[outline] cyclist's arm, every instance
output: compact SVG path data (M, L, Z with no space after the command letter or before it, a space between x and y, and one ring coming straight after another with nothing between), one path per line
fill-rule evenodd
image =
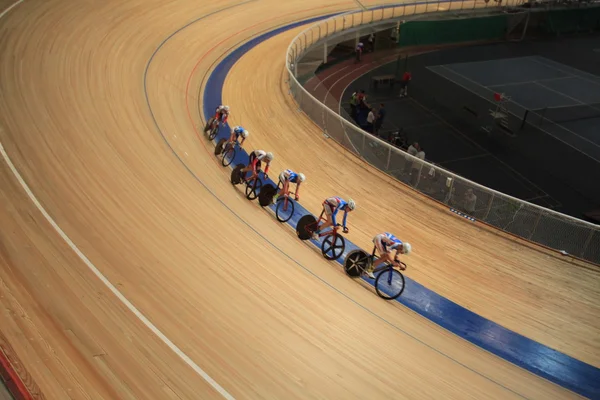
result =
M298 181L296 185L296 191L295 193L297 197L299 194L299 190L301 183L298 179Z
M348 209L344 210L343 227L344 228L346 228L346 224L347 220L348 210L346 210Z
M268 161L266 164L264 173L265 175L269 173L268 172L270 164Z
M332 222L334 227L337 226L336 220L336 216L339 210L339 207L336 206L335 210L332 213ZM329 205L330 207L332 206L330 205Z
M256 167L259 161L261 161L257 158L259 157L255 157L252 163L252 167L253 173L254 173L258 172L256 171Z

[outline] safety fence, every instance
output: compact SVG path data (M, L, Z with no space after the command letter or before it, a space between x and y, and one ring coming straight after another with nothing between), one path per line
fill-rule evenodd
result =
M515 0L506 2L441 1L404 4L345 13L320 22L301 32L289 45L286 56L290 91L301 110L321 128L325 134L353 153L382 171L428 196L445 204L451 208L517 236L595 263L600 263L600 227L595 225L515 198L478 184L411 155L364 131L347 120L340 114L338 105L331 104L327 106L311 95L298 81L298 62L317 47L322 47L325 42L350 32L358 32L362 29L374 30L374 26L389 27L395 21L406 20L427 13L471 12L479 14L494 11L506 11L522 5L522 1Z

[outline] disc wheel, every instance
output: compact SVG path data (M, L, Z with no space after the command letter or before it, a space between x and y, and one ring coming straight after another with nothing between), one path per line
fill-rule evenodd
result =
M345 240L343 236L339 235L329 235L324 238L321 247L322 253L324 257L328 260L335 260L339 258L343 253L345 249Z
M259 203L263 208L272 204L274 195L276 194L277 190L272 184L268 183L264 185L263 185L260 191L258 198Z
M369 261L370 256L362 250L354 250L348 254L345 260L344 265L345 272L351 277L358 277L368 268L370 259Z
M219 140L215 148L214 154L217 156L219 156L222 152L226 142L227 142L227 140L223 138L224 139Z
M313 233L313 227L316 227L317 219L312 215L308 214L300 218L297 224L296 229L297 236L302 240L307 240L311 238Z
M393 300L399 297L403 293L405 286L405 280L403 274L396 269L390 268L379 273L375 280L375 286L377 294L382 298L386 300Z
M244 167L244 165L243 164L239 164L232 170L231 175L231 183L234 185L240 184L242 179L241 175L241 171Z

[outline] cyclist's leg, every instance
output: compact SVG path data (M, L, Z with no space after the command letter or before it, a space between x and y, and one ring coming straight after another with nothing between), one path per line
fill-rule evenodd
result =
M317 232L318 233L324 229L332 226L333 224L332 216L333 212L332 208L330 204L324 201L323 206L323 210L326 217L326 219L324 223L323 223L318 227Z
M245 175L245 173L253 169L255 169L255 165L258 160L257 161L256 157L254 153L251 153L249 157L249 162L247 166L240 171Z
M374 269L382 265L383 263L391 261L391 252L388 250L386 245L382 241L381 235L377 235L374 239L374 242L377 252L380 256L374 260L372 267Z

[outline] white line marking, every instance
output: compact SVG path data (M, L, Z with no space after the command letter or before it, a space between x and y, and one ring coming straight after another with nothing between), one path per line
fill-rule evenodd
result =
M3 158L18 181L33 203L60 236L84 263L109 290L148 328L181 359L226 399L231 400L236 400L203 370L188 356L169 339L147 318L99 271L96 267L79 249L51 217L35 196L14 165L6 152L2 143L0 141L0 152ZM25 0L19 0L1 13L0 14L0 19L6 15L9 11Z

